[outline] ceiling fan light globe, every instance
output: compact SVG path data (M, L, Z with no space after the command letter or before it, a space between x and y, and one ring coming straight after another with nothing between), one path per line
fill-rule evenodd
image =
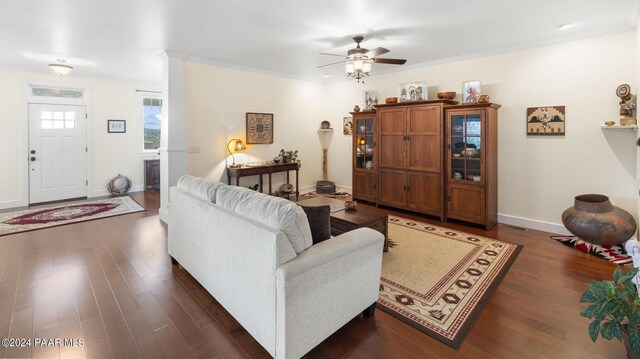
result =
M364 61L360 59L355 59L353 63L355 68L357 71L363 71Z
M363 69L362 69L364 73L370 73L372 65L372 63L368 61L365 61L363 65Z
M347 74L349 75L353 73L355 70L354 64L351 62L347 62L345 65L345 69Z

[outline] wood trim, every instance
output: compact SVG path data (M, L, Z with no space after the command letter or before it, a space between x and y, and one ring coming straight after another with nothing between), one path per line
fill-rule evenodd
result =
M401 102L390 104L379 104L375 106L378 109L386 108L390 107L409 106L416 106L428 104L438 104L453 105L457 105L458 103L457 101L449 100L443 100L440 99L436 100L414 101L409 101Z

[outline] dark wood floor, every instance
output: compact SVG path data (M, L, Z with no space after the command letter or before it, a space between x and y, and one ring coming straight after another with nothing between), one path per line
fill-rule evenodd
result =
M84 347L0 348L0 357L93 358L266 358L268 354L189 274L171 263L166 250L166 227L157 219L159 193L148 192L131 195L148 209L144 212L0 237L0 338L85 338ZM622 343L603 341L593 344L587 334L588 321L577 314L583 306L577 301L587 281L608 278L615 267L604 261L553 242L547 233L498 227L488 232L471 227L452 224L446 226L522 245L524 249L479 318L460 350L456 351L379 310L373 319L355 318L308 354L311 358L624 358L624 349Z

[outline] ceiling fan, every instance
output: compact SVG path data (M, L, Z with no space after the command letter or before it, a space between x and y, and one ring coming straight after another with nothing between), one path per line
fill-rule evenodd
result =
M320 68L344 63L348 78L349 77L355 77L360 83L360 80L369 75L373 63L389 64L396 65L402 65L406 63L406 59L397 59L379 58L380 55L390 52L390 50L380 47L370 50L360 47L360 43L364 40L364 36L359 35L352 38L358 46L348 51L346 56L342 55L326 53L320 53L320 55L336 56L345 58L345 60L320 66L317 67Z

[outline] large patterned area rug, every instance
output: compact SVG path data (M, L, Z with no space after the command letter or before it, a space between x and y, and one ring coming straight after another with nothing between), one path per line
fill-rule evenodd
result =
M454 348L458 349L484 307L521 250L521 246L467 233L390 215L388 232L389 238L395 242L395 247L384 255L378 308Z
M0 236L39 229L56 226L108 217L143 211L145 210L141 205L128 196L97 200L81 201L54 205L19 211L4 213L0 213Z

